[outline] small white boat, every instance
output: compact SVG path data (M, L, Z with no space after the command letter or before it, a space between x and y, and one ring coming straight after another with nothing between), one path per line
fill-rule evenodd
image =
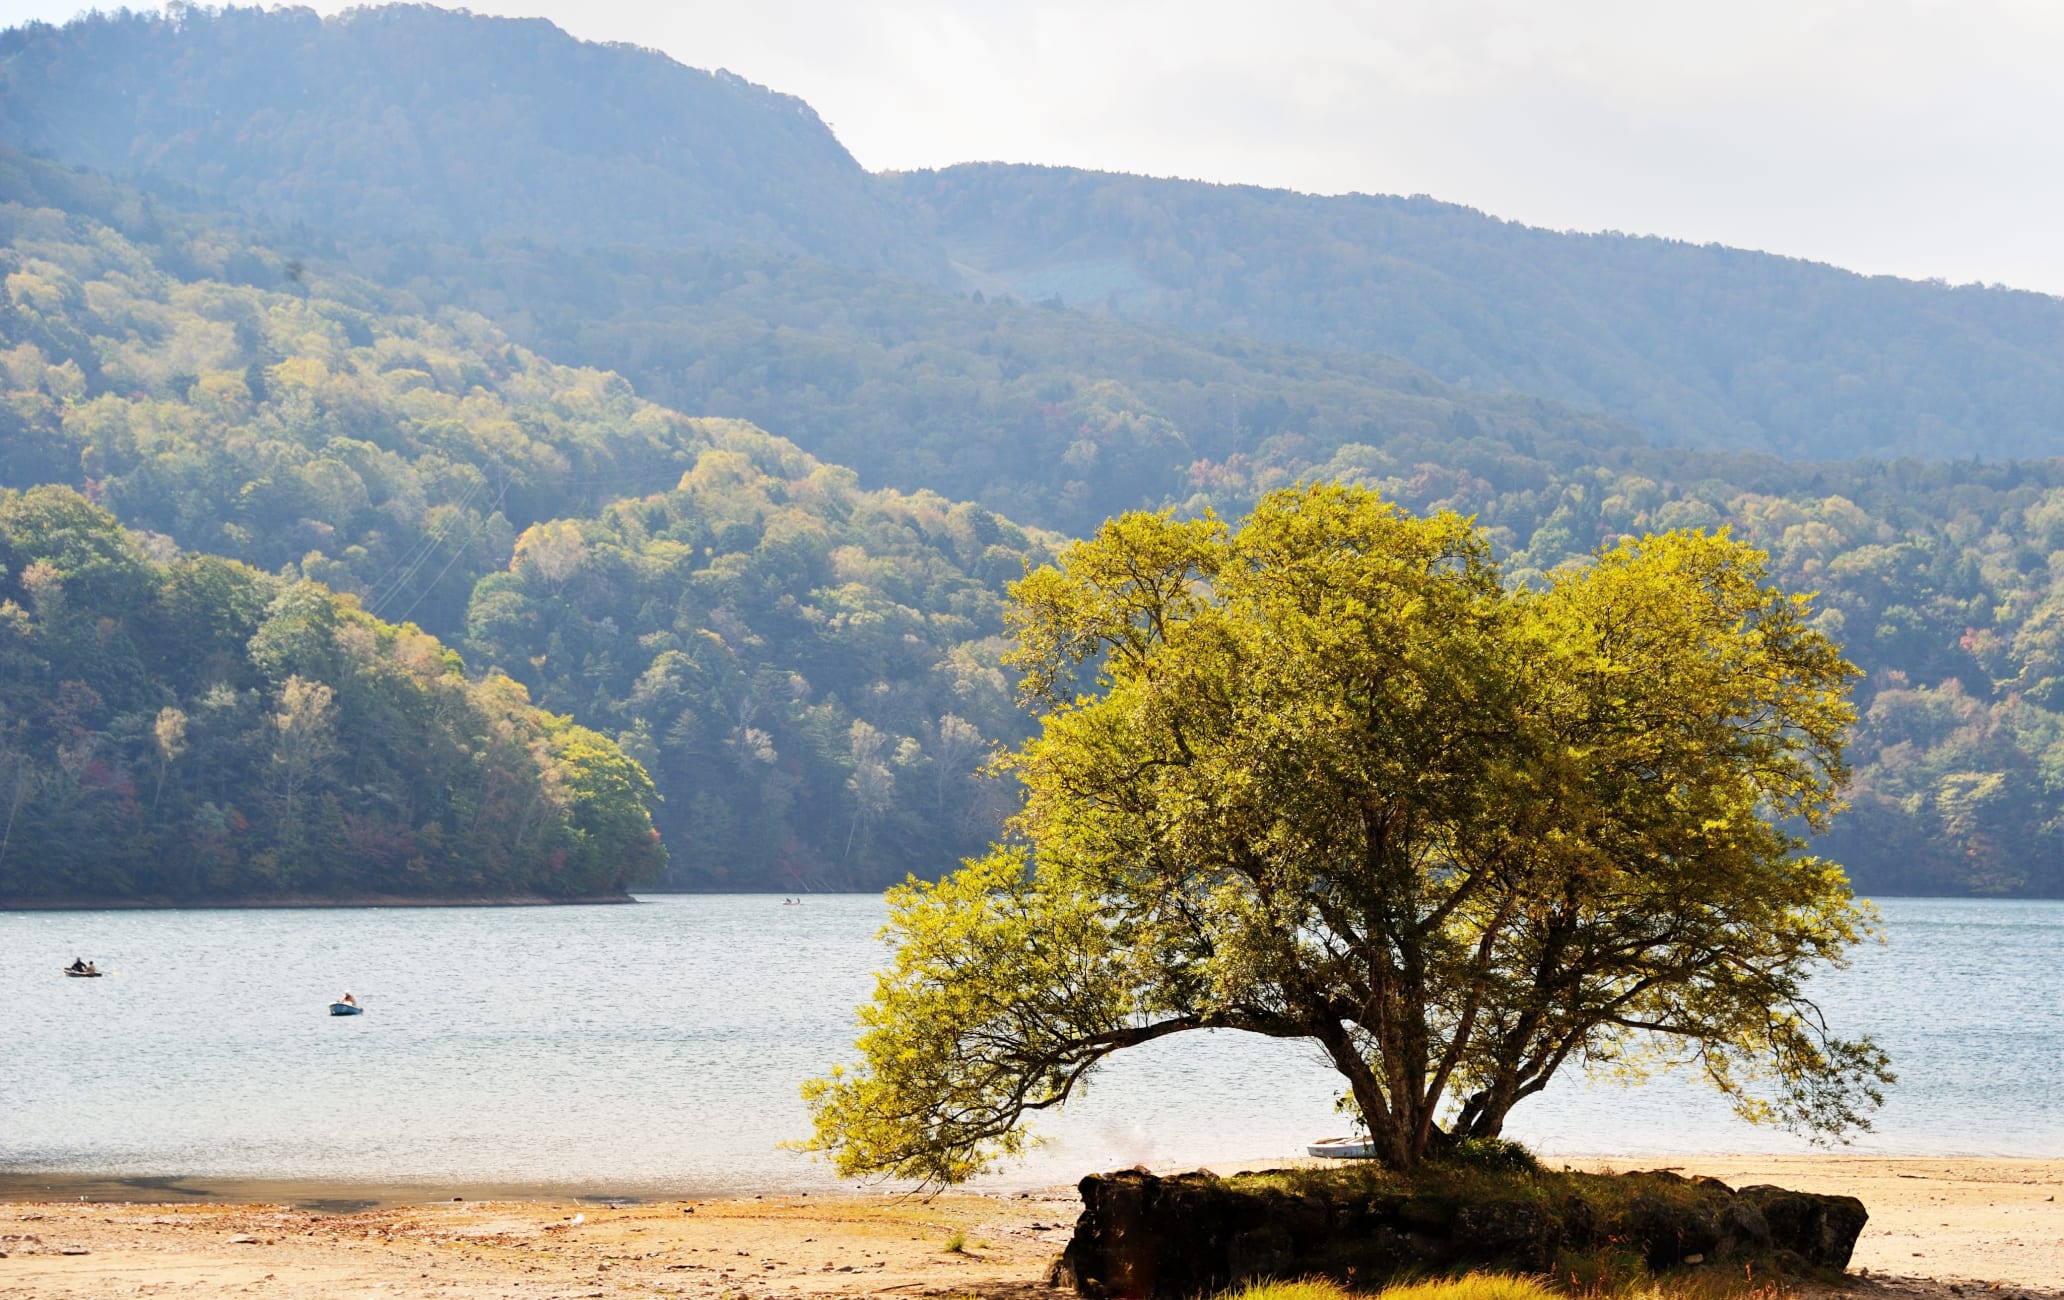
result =
M1307 1145L1307 1151L1310 1156L1335 1159L1372 1159L1377 1156L1373 1142L1368 1137L1335 1137L1320 1140Z
M331 1016L342 1016L359 1015L363 1013L363 1008L355 1003L333 1002L329 1008Z

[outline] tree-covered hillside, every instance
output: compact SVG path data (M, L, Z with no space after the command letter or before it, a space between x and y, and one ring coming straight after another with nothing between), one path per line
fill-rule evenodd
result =
M1543 231L1423 197L1332 196L1050 168L984 164L884 177L977 284L1180 328L1402 357L1459 386L1520 391L1606 412L1670 443L1824 459L1863 456L2034 456L2064 453L2064 300L2032 293L1868 277L1796 259L1655 238Z
M551 365L507 343L486 321L453 312L434 319L385 315L363 285L298 282L284 259L206 235L165 237L178 250L178 274L157 264L157 253L80 214L0 203L0 267L8 288L0 319L7 404L0 408L0 484L69 483L109 506L129 525L165 534L184 548L222 553L272 571L286 566L364 599L370 611L446 631L460 626L472 580L504 561L517 531L538 519L589 510L619 495L671 485L705 443L685 418L638 401L619 377Z
M1196 338L1172 330L936 288L897 277L751 253L568 252L510 245L411 247L363 243L302 245L404 289L420 303L456 304L490 317L532 348L558 359L621 371L642 395L680 410L750 419L878 485L935 490L1041 526L1081 534L1126 508L1192 502L1228 464L1294 467L1354 444L1383 446L1403 465L1425 460L1506 465L1515 476L1563 465L1619 461L1643 443L1634 429L1555 402L1454 389L1415 367L1386 358L1321 353L1245 340Z
M881 883L977 849L996 829L1010 792L972 782L993 744L1023 729L999 667L1000 588L1051 545L978 506L875 490L746 424L690 419L638 399L619 376L547 364L469 313L391 314L378 287L284 261L220 232L168 229L141 245L86 214L0 203L6 297L0 304L0 476L11 485L64 484L109 507L155 548L211 550L277 573L298 592L319 583L392 620L412 619L466 646L474 672L502 670L534 689L540 704L604 731L650 769L663 800L653 809L681 883L810 886ZM109 216L138 215L103 194L92 197Z
M651 820L653 789L641 769L604 736L531 707L522 687L498 674L469 680L455 654L413 626L383 623L313 583L272 577L221 557L180 553L158 539L131 533L71 489L0 490L0 901L107 899L201 900L336 895L581 897L611 895L658 876L666 858Z
M36 152L118 174L171 179L268 218L368 232L465 240L501 232L575 245L627 243L685 247L746 243L934 275L944 266L874 191L869 178L806 104L731 75L689 69L652 50L579 42L543 19L510 20L416 5L353 9L326 20L307 8L216 8L174 3L164 13L92 12L61 26L35 23L0 34L0 138Z
M1002 668L1002 585L1050 554L1050 545L975 505L858 489L852 471L824 465L749 428L709 427L717 442L671 492L612 504L595 519L559 521L527 530L506 570L477 584L469 613L467 642L478 662L499 665L530 686L540 702L607 729L649 769L665 801L656 815L682 883L864 888L939 869L985 847L1015 802L1011 785L976 779L995 742L1020 739L1026 727Z
M2064 462L1789 461L1758 455L1653 447L1627 429L1551 403L1457 391L1405 366L1234 340L1214 342L1081 313L964 297L865 273L744 256L546 259L506 249L479 257L419 259L408 290L422 298L453 297L509 321L550 352L595 361L615 355L639 385L687 408L751 415L881 482L931 485L1073 533L1133 504L1240 515L1262 491L1304 478L1368 482L1417 511L1451 508L1475 515L1490 531L1516 580L1526 581L1628 533L1690 524L1729 527L1772 551L1777 575L1791 589L1821 591L1825 622L1866 670L1854 805L1827 844L1868 889L2064 893L2064 763L2051 641L2052 552L2064 544L2048 521L2064 479Z

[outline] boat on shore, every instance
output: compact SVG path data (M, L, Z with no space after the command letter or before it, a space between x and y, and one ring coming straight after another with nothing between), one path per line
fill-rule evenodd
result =
M1344 1136L1318 1140L1307 1145L1307 1154L1313 1157L1333 1159L1372 1159L1377 1156L1373 1141L1367 1137L1348 1137Z

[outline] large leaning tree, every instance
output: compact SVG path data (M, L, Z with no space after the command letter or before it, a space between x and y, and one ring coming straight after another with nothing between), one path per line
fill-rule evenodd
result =
M1838 805L1853 667L1808 623L1809 601L1767 587L1761 554L1727 537L1681 532L1623 542L1535 590L1507 589L1470 521L1450 514L1418 519L1363 489L1316 485L1268 495L1241 527L1132 513L1014 586L1015 661L1042 729L1006 762L1028 792L1009 841L934 885L913 882L892 892L893 962L862 1014L861 1064L807 1085L818 1149L845 1171L954 1183L1023 1148L1027 1116L1063 1104L1111 1052L1190 1030L1220 1028L1315 1042L1338 1069L1385 1165L1407 1169L1455 1139L1498 1136L1510 1111L1568 1064L1637 1069L1659 1057L1698 1069L1746 1115L1830 1136L1864 1125L1890 1077L1881 1050L1833 1035L1804 984L1869 930L1838 867L1808 855L1792 828L1820 828Z

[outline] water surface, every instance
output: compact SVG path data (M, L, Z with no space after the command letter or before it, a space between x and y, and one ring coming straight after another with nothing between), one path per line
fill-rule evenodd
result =
M797 1083L850 1056L854 1014L883 958L880 898L815 896L799 907L768 896L666 896L636 907L0 913L0 1170L163 1176L580 1185L706 1192L836 1186L827 1169L776 1145L808 1131ZM2053 1083L2064 1049L2064 903L1890 900L1882 904L1888 940L1818 987L1839 1027L1876 1034L1902 1077L1863 1151L2064 1156L2064 1112ZM1221 1032L1180 1036L1116 1057L1078 1106L1040 1126L1052 1141L1002 1178L1008 1184L1067 1182L1092 1168L1274 1158L1339 1129L1334 1076L1312 1048ZM1667 1078L1636 1089L1591 1085L1577 1073L1514 1112L1512 1133L1550 1155L1810 1151L1799 1138L1742 1124L1692 1083ZM70 981L58 973L77 954L95 958L110 978ZM330 1018L325 1004L348 987L369 1009L361 1018Z

